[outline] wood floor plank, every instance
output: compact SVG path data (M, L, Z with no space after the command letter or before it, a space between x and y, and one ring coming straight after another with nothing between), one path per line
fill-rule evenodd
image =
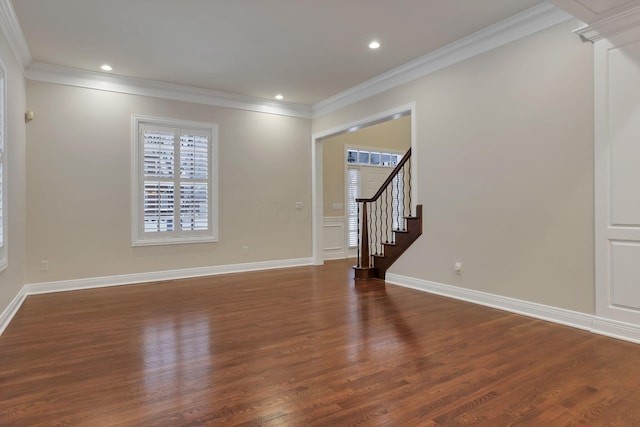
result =
M640 426L640 346L517 315L374 281L354 285L350 261L331 261L325 265L180 280L34 296L29 296L0 340L0 426L219 426L376 425L401 426L573 426Z

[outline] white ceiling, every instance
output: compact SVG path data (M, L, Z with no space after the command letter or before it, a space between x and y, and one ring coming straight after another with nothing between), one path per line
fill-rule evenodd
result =
M270 99L277 93L285 94L285 101L310 105L316 103L543 2L537 0L173 0L11 0L34 62L98 71L101 64L108 63L114 67L113 74L184 85ZM373 38L383 43L379 50L371 51L366 47Z

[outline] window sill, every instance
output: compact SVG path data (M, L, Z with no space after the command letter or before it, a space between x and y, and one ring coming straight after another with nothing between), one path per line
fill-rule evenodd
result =
M213 236L200 236L196 237L167 238L147 239L139 239L132 241L132 247L154 246L171 245L183 244L204 243L211 243L218 242L218 238Z

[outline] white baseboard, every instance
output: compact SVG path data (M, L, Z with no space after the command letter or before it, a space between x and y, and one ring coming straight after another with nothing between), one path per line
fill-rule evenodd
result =
M269 261L204 267L174 270L140 273L81 279L67 280L53 282L35 283L24 285L20 291L5 310L0 315L0 335L2 334L28 295L34 295L115 286L177 279L264 270L312 265L312 258L301 258L296 259Z
M311 258L270 261L203 267L175 270L129 274L113 276L90 278L30 284L26 285L26 295L33 295L87 289L168 280L215 275L263 270L311 265Z
M640 343L640 325L633 325L603 318L597 316L545 305L492 294L424 280L388 273L386 277L386 282L392 284L443 296L494 308L567 326L606 336L636 343Z
M640 327L635 325L608 319L595 316L593 322L592 332L610 337L633 342L640 344Z
M24 286L12 300L2 313L0 313L0 336L2 334L11 321L18 311L27 296Z

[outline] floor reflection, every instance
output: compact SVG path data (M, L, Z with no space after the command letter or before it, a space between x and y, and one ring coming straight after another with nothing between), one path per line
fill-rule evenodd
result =
M421 347L420 342L410 323L403 314L403 310L398 308L392 297L388 294L384 283L376 280L368 282L356 282L351 294L355 307L350 313L350 338L359 344L349 355L350 360L355 361L375 357L376 352L385 352L384 359L395 358L399 360L409 354L427 354ZM421 368L425 359L413 357L417 367Z
M193 382L197 382L199 388L208 388L211 375L213 358L210 357L210 337L209 318L205 315L189 314L150 320L145 324L143 345L144 381L145 391L149 394L161 394L169 396L176 396Z

